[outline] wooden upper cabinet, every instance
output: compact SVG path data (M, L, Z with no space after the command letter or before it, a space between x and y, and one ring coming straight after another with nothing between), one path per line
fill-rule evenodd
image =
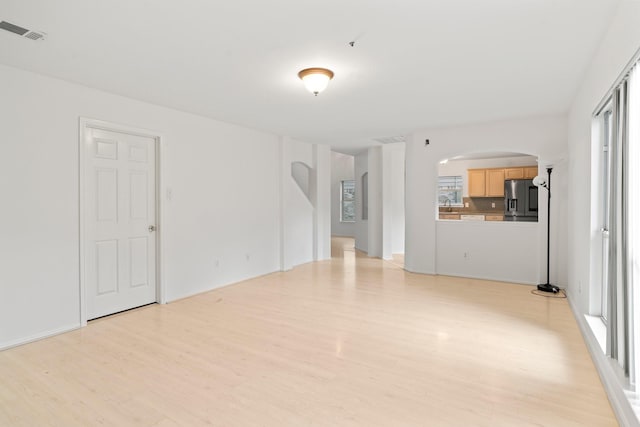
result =
M468 169L468 189L469 197L486 197L486 178L485 169Z
M468 179L468 193L469 197L504 197L504 184L505 180L514 179L532 179L538 174L538 166L526 166L524 167L492 168L482 169L467 169Z
M520 167L516 167L518 168L506 168L505 171L505 179L523 179L525 175L524 168Z
M491 197L500 197L504 196L505 169L486 169L486 196Z
M469 197L502 197L504 194L505 169L468 169L468 189Z
M524 170L524 178L527 179L532 179L536 176L538 175L538 167L536 166L533 166L529 167L525 167Z

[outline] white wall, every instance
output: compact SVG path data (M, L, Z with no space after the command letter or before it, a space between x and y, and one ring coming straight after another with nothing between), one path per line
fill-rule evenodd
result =
M539 228L537 223L520 223L468 221L438 221L436 225L437 232L436 237L437 241L436 268L438 274L496 280L528 284L539 284L539 273L540 249L539 245L529 243L538 241Z
M369 164L368 157L368 150L367 150L355 156L354 163L354 169L356 184L356 211L355 234L355 248L364 252L368 252L368 220L362 220L363 206L363 201L362 178L365 173L368 173Z
M283 192L285 221L284 222L284 235L285 249L283 270L288 270L298 265L313 261L314 223L314 209L313 192L314 180L312 176L314 163L312 146L287 138L283 138L283 177L284 183ZM305 170L310 174L306 177L298 176L298 183L293 175L300 170ZM296 163L302 163L307 167L297 167Z
M593 59L572 105L569 116L569 151L570 155L568 188L569 202L572 212L568 235L570 259L569 265L568 289L571 300L584 313L596 311L588 295L599 293L599 275L590 276L595 272L594 266L600 255L599 224L595 221L599 200L592 199L589 185L596 189L599 177L591 174L592 161L596 159L595 153L600 149L596 140L591 138L592 115L597 105L604 97L635 52L640 48L640 1L622 1L609 29Z
M405 248L405 150L405 143L394 144L390 151L390 163L391 167L389 180L390 201L391 225L391 252L394 254L404 254Z
M0 78L3 88L0 106L0 189L5 199L0 218L0 349L80 325L79 291L78 136L79 117L86 117L155 131L162 137L162 183L161 200L164 217L160 229L163 245L162 272L167 300L173 300L237 281L278 270L284 253L282 203L282 156L296 158L296 153L288 153L276 136L137 101L0 65ZM323 232L328 235L328 194L329 190L328 147L318 149L325 170L320 173L319 197L327 209L319 215ZM286 219L295 223L298 215L291 209ZM170 188L172 199L164 197ZM318 254L326 256L326 247ZM321 243L327 247L328 236Z
M314 214L314 224L313 259L316 261L331 259L331 154L330 147L326 145L312 144L314 174L313 196L313 202L315 207Z
M457 127L439 128L419 131L409 136L406 148L406 235L405 268L410 271L424 273L439 273L436 254L445 249L446 242L438 240L436 225L436 205L438 166L441 159L477 152L479 146L486 152L516 152L538 156L541 167L552 163L554 167L553 185L557 195L552 206L552 221L553 229L551 258L553 262L551 272L552 281L562 286L566 283L566 231L567 227L566 210L566 197L561 196L566 182L566 163L567 149L566 116L558 115ZM531 226L537 227L537 241L530 242L530 233L521 232L519 227L510 227L509 232L513 241L521 241L539 248L544 248L546 236L546 219L544 215L540 222ZM513 248L491 243L491 249L498 260L505 256L512 256ZM538 281L546 276L545 258L542 250L538 250L539 258L532 261L537 265ZM530 275L516 272L515 267L512 275L515 282L530 283ZM485 277L484 269L463 270L473 277ZM479 233L472 233L465 237L478 242L485 238ZM531 263L531 256L522 251L521 259ZM542 198L540 209L546 212L546 198ZM500 224L505 228L516 224ZM425 145L425 139L430 139L430 145ZM496 268L503 267L499 263ZM455 270L447 273L454 274ZM497 272L495 278L499 280Z
M331 151L331 234L335 236L355 237L355 222L340 222L341 181L345 180L354 180L354 156L344 154Z
M355 157L356 193L357 208L356 229L356 248L366 252L369 256L387 259L391 259L393 253L404 253L405 213L405 143L397 143L374 147ZM368 172L368 195L369 199L368 220L362 220L362 174Z
M390 256L390 253L385 253L383 246L383 217L384 202L383 195L383 184L388 184L388 181L383 181L383 169L386 169L383 165L383 160L388 160L387 156L383 156L383 147L379 146L368 149L368 215L368 247L367 251L369 256L382 258L385 255Z

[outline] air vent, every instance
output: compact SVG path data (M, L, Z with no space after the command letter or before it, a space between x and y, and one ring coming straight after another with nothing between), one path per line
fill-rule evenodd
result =
M33 31L28 29L6 21L0 21L0 29L4 30L29 39L36 41L40 40L44 40L46 33L39 31Z
M396 143L405 142L406 140L404 136L394 136L390 137L386 137L374 138L374 140L383 144L389 144Z
M44 37L44 35L45 34L32 31L28 33L23 37L33 40L42 40Z

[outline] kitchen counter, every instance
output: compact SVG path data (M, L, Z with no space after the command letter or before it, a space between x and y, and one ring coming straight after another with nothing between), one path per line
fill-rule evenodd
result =
M440 211L438 220L446 220L469 221L503 221L504 217L502 212L489 212L469 211L462 210L458 211Z
M452 211L448 211L442 210L439 211L440 214L454 214L475 215L504 215L504 214L503 210L495 211L488 211L457 209L453 209Z
M506 220L504 214L497 214L493 213L489 214L469 213L457 212L440 212L437 220L447 222L502 222L515 224L516 223L520 224L524 223L537 224L538 220L531 220L530 218L515 220L508 218Z

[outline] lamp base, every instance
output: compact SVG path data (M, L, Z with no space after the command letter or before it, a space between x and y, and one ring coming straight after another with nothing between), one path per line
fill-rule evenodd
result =
M559 287L548 283L544 284L540 284L536 286L539 291L553 293L559 293L560 289Z

